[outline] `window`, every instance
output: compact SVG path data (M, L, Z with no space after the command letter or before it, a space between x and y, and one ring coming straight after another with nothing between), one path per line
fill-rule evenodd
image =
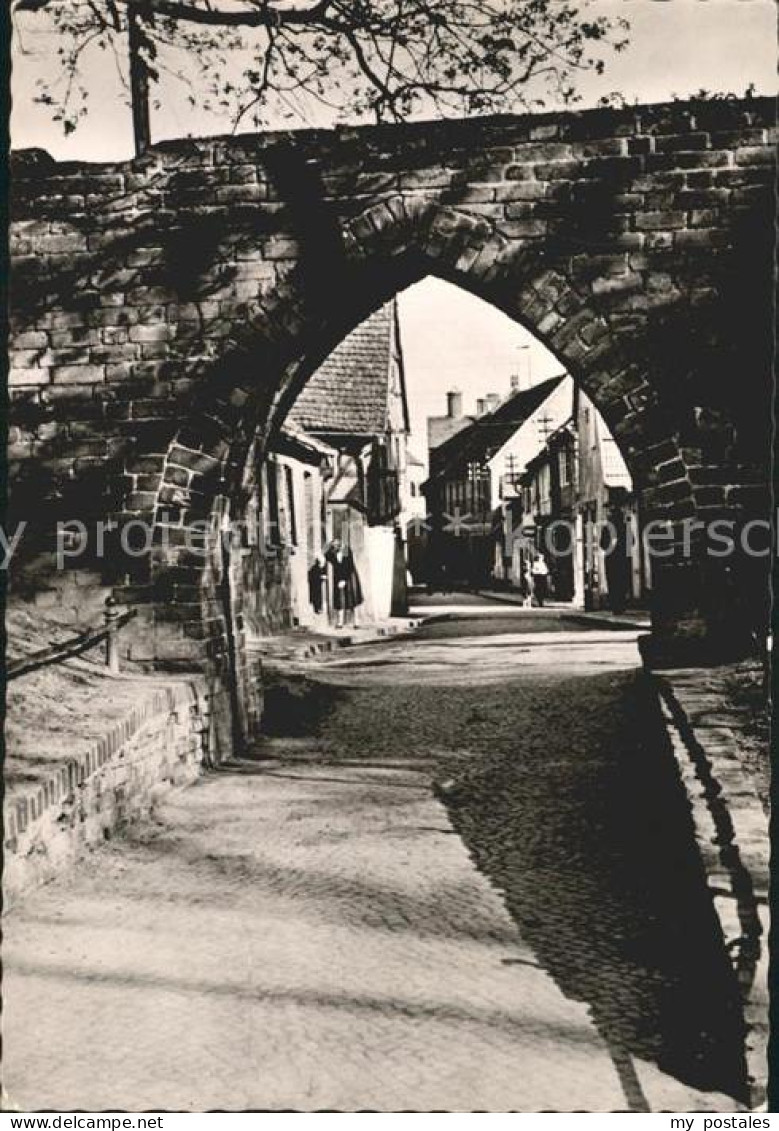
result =
M303 478L304 534L306 549L309 555L313 554L317 546L316 533L314 482L311 472L306 471Z
M289 542L294 546L298 545L295 505L293 471L289 465L284 465L284 471L286 494L286 528L285 533L288 537Z
M278 490L278 466L275 460L269 460L265 466L265 475L268 501L266 534L269 545L276 546L281 544L281 532Z
M570 480L570 472L569 451L569 447L564 447L558 452L559 474L560 482L561 486L569 485Z

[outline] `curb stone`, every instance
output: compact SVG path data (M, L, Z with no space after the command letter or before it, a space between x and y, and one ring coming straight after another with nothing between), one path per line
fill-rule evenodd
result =
M736 754L736 736L720 727L708 727L700 715L701 704L708 706L704 690L696 682L696 669L681 669L654 676L665 726L692 812L693 823L712 901L740 989L746 1030L745 1052L752 1110L765 1110L768 1068L767 1051L769 1032L768 951L769 921L769 824L758 797Z
M330 636L314 634L297 638L292 633L275 637L259 637L250 641L248 645L249 652L264 659L287 659L302 660L332 653L344 648L374 643L381 639L408 634L421 625L425 618L421 617L403 618L399 624L384 624L372 627L363 634L345 632L341 635Z
M552 600L544 606L545 609L559 613L563 619L574 623L603 625L616 629L636 630L650 633L651 627L646 617L632 617L629 612L617 615L595 611L590 611ZM505 604L522 608L525 602L519 593L514 594L497 591L476 589L477 596L493 599Z

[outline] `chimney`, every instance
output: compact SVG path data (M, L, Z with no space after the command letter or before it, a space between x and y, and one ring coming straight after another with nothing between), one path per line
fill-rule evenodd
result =
M476 413L478 417L484 415L486 408L486 401L482 398L478 398L476 404Z
M453 389L446 394L447 398L447 416L451 419L459 419L462 415L462 394L459 390Z
M529 345L521 345L519 349L520 360L519 365L519 372L516 377L516 390L526 390L532 386L532 355ZM512 387L515 378L512 377Z
M497 409L501 401L501 397L496 393L489 393L486 398L486 410L491 413Z

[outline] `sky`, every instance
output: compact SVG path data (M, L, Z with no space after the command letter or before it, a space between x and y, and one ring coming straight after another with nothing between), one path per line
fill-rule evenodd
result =
M579 87L583 108L616 91L628 101L653 102L689 96L701 90L741 94L752 84L758 94L776 94L776 8L774 0L592 0L591 12L630 20L629 47L622 53L608 56L604 75L586 74ZM465 412L473 411L476 398L492 391L506 394L511 374L528 365L534 383L561 370L554 358L522 328L486 304L439 280L423 280L400 296L399 306L413 429L412 445L423 456L426 415L443 413L447 388L459 387L464 394ZM114 63L103 54L90 60L83 73L93 108L74 134L66 139L44 108L33 103L37 78L51 69L56 46L43 21L30 16L15 18L12 83L12 141L15 148L42 146L59 159L118 160L131 157L130 119ZM228 121L187 110L183 102L167 91L161 108L152 114L153 139L230 131Z
M605 74L584 74L578 87L584 107L613 92L619 92L629 101L651 102L687 96L701 89L741 94L751 82L759 93L776 93L776 8L774 0L593 0L588 11L613 17L625 17L630 22L629 45L624 52L607 54ZM12 134L14 147L40 146L62 159L114 160L131 156L130 118L113 57L97 51L84 55L84 81L90 92L91 113L68 139L44 107L33 103L37 79L55 67L57 42L44 18L30 13L14 17L12 92ZM179 86L163 88L162 107L152 113L152 136L158 140L190 133L211 134L230 131L229 121L188 108Z
M475 414L476 400L491 392L504 396L509 393L511 374L519 374L524 384L537 383L563 371L557 359L527 331L495 308L451 284L435 278L427 278L401 293L398 300L401 341L407 379L407 388L412 431L411 446L418 458L426 460L426 420L428 416L446 414L446 391L458 388L463 394L464 414Z

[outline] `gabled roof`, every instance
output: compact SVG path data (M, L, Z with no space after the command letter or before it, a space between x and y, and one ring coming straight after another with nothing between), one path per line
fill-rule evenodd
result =
M528 389L519 391L508 398L493 412L481 416L434 451L435 470L430 479L445 478L463 469L470 463L486 463L509 441L519 428L543 403L560 384L564 380L565 374L560 374Z
M408 414L405 401L405 385L395 300L383 306L359 325L338 345L309 380L290 411L288 419L292 425L310 432L379 435L387 431L391 386L393 356L398 358L405 425L408 429Z

